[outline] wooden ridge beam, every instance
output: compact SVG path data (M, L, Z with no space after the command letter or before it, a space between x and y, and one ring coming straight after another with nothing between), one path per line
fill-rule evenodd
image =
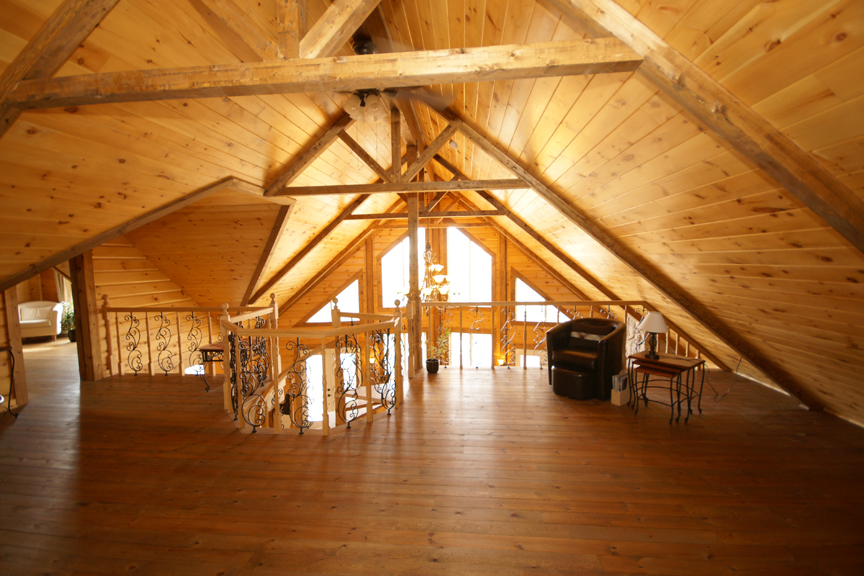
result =
M307 255L319 244L340 224L358 208L370 195L364 194L358 197L348 206L329 224L323 229L286 264L271 277L262 287L257 290L249 300L249 302L255 302L259 299L286 275Z
M284 188L273 195L275 196L282 195L295 197L306 196L349 194L397 193L401 192L412 193L487 189L496 190L525 189L531 186L520 179L500 179L475 181L471 180L422 182L400 182L345 185L294 187Z
M126 223L108 230L40 262L29 266L23 271L13 275L0 282L0 292L44 271L59 265L108 241L132 231L222 190L232 190L245 184L233 178L227 178L209 186L187 195L164 206L151 211Z
M119 0L65 0L43 24L29 42L4 71L0 79L0 139L20 115L20 109L3 103L10 91L22 80L50 78L65 64L74 52L116 5Z
M343 130L338 134L339 138L344 142L353 153L357 156L385 182L391 182L391 177L390 172L384 168L369 154L362 147L359 143Z
M554 76L632 71L643 61L636 53L617 39L587 39L583 40L471 48L294 60L113 72L21 81L7 95L5 104L24 109L60 107L107 103L321 91L411 87L421 85L489 81Z
M745 358L755 367L769 377L779 386L794 396L811 409L816 410L823 408L821 403L808 391L797 383L788 372L766 357L706 306L694 299L674 282L642 256L574 207L508 155L506 151L494 144L472 126L448 110L441 114L449 121L458 123L460 131L506 168L529 184L534 191L597 242L604 247L712 333L716 337Z
M264 195L270 197L278 194L279 190L290 184L330 146L346 128L353 124L354 120L347 114L343 112L323 135L312 143L308 149L286 167L273 183L268 187Z
M241 306L247 306L254 291L267 265L271 259L276 246L277 246L285 229L286 224L293 209L293 204L290 206L281 206L273 226L266 242L260 258L253 273L246 291L241 302Z
M672 47L613 0L549 0L559 9L594 32L614 36L626 43L646 60L640 71L678 104L723 138L735 149L755 164L839 233L860 252L864 252L864 202L819 162L727 90L709 75Z
M446 218L471 218L508 215L505 210L471 210L467 211L448 211L419 213L419 219ZM346 218L348 220L381 220L408 219L408 213L377 213L375 214L358 214L352 215Z

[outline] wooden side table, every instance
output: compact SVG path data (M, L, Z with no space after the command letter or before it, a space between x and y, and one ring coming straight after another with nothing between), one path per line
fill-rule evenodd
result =
M224 347L224 343L220 341L215 343L202 346L200 346L198 350L202 356L202 365L203 369L201 375L200 375L205 385L205 391L209 393L210 387L206 377L206 369L208 363L219 362L223 360Z
M631 400L637 415L641 398L646 405L650 401L670 406L670 425L675 415L675 407L678 406L678 420L680 420L682 400L681 393L683 389L687 407L685 423L689 422L689 415L693 413L692 408L693 399L698 397L697 408L701 415L701 399L705 376L705 360L663 354L659 354L659 359L649 359L646 352L642 352L628 356L628 370L633 389ZM663 388L667 386L648 386L651 381L658 382L668 380L669 403L647 398L648 387ZM700 371L699 389L697 393L696 386ZM641 385L637 379L640 374L642 378Z

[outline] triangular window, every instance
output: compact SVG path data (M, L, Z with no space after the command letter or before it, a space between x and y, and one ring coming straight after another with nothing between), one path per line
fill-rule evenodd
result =
M354 280L351 284L336 296L339 309L344 312L360 312L359 285L359 280ZM307 321L307 323L322 323L331 324L332 320L331 315L331 306L329 301L311 317Z

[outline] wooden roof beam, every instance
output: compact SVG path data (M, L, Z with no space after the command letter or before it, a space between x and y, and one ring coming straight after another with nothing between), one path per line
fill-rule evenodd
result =
M353 124L354 120L344 112L319 139L314 141L310 147L292 162L284 168L282 172L263 194L267 197L278 196L280 190L291 183L331 145L345 129Z
M632 71L643 61L635 52L616 39L590 39L585 40L385 54L362 55L333 58L246 63L149 70L136 70L21 81L8 94L5 104L25 109L60 107L106 103L320 91L395 88L432 84L476 82L566 75Z
M767 358L726 323L709 308L691 297L673 281L638 253L574 207L521 165L474 127L446 109L442 114L445 119L457 124L464 135L514 174L525 181L539 195L602 246L627 265L683 310L699 322L720 340L748 360L751 364L770 378L779 386L794 396L811 409L817 410L822 408L821 403L804 388L799 385L787 371Z
M322 16L301 40L299 46L301 58L311 59L334 55L348 40L379 4L381 0L334 0Z
M420 182L382 182L367 184L294 187L284 188L274 194L274 196L289 196L293 197L308 196L356 194L361 193L369 194L378 193L397 193L401 192L412 193L486 189L484 190L515 189L522 189L532 187L521 179L501 179L499 180L485 180L475 181L471 180Z
M5 70L0 78L0 103L4 101L7 95L20 80L50 78L65 64L74 52L114 7L120 0L65 0L43 24L30 41ZM21 110L13 106L0 104L0 138L4 135L20 114Z
M498 210L467 210L465 211L453 211L431 212L420 213L419 218L423 219L442 218L474 218L507 215L506 211ZM346 218L348 220L383 220L404 219L408 218L408 213L377 213L373 214L354 214Z
M256 302L283 278L307 255L327 237L330 233L359 207L369 196L369 194L362 194L357 198L348 206L329 224L323 229L286 264L279 270L260 288L250 297L249 302Z
M277 36L277 55L279 60L300 58L302 53L301 46L302 39L307 35L307 11L306 0L277 0L277 17L278 21Z
M754 163L838 232L860 252L864 252L864 202L815 159L732 94L719 83L667 43L613 0L548 0L563 12L596 34L612 35L625 43L645 59L640 71L678 104L727 141L732 147Z
M353 153L357 156L385 182L391 182L391 175L389 171L381 166L374 158L363 149L361 145L343 130L339 133L339 137L348 147Z
M270 261L276 246L277 246L285 229L286 224L294 205L289 206L281 206L275 221L261 255L251 278L246 291L241 301L241 306L247 306L253 293L255 288L259 282L267 265Z
M36 264L30 265L27 269L0 282L0 292L44 271L59 265L81 254L115 238L128 233L222 190L233 190L244 187L245 183L233 178L226 178L145 214L95 236Z

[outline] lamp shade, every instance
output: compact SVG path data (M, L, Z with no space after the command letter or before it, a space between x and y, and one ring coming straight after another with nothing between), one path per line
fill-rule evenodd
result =
M644 332L651 333L665 333L669 330L661 313L654 311L649 311L643 318L637 326L638 329Z

